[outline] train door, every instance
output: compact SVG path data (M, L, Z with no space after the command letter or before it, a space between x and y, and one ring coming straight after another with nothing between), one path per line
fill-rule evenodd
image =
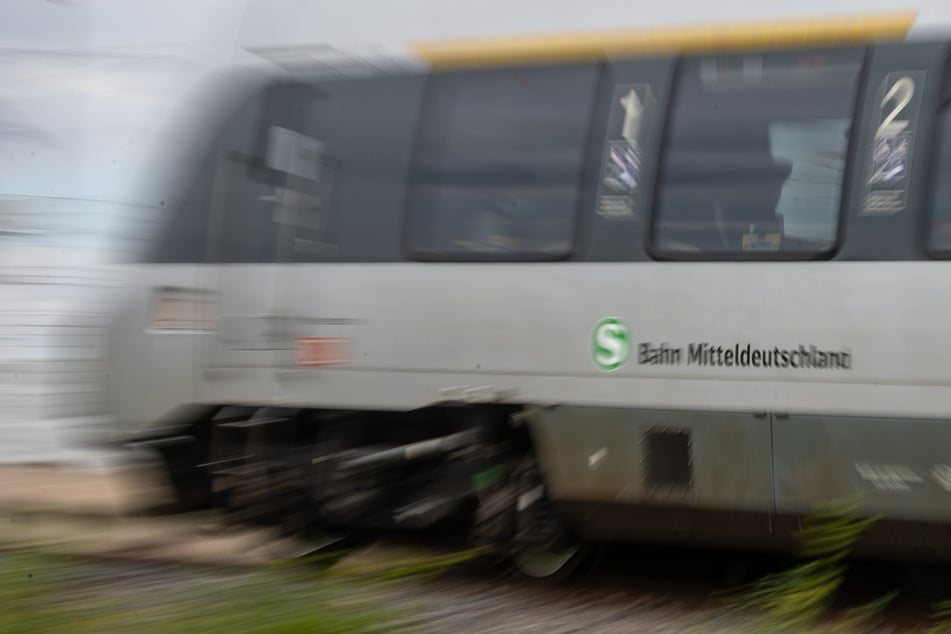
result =
M936 249L929 256L940 260L942 245L930 242L941 235L928 233L943 222L947 200L944 175L942 137L949 79L946 43L923 43L878 45L870 56L853 163L846 234L838 259L861 263L835 276L827 275L822 283L829 296L848 297L837 314L838 328L861 331L854 344L855 370L848 387L821 386L831 394L824 408L846 410L842 414L821 411L818 398L808 403L813 412L795 412L772 419L776 509L783 513L806 513L817 507L861 501L865 512L895 519L944 522L951 520L950 482L944 478L951 460L951 433L944 418L915 418L914 411L947 409L944 393L948 313L937 284L939 261L914 263L927 258L921 247ZM871 415L847 415L858 403ZM888 313L897 304L899 312Z
M222 404L262 405L274 400L274 369L281 352L293 346L286 319L277 308L281 277L282 241L287 239L287 225L294 222L301 205L306 206L299 182L309 180L320 145L307 135L306 122L312 111L304 102L312 92L298 85L271 84L242 107L223 138L218 153L212 189L212 236L210 252L211 265L206 268L204 283L218 293L217 326L213 336L207 338L202 351L201 401Z
M397 328L417 290L409 282L417 280L401 262L403 213L413 145L427 78L423 73L394 76L378 75L321 82L320 95L310 102L313 114L306 137L296 142L319 150L318 162L303 172L296 168L288 193L289 201L300 201L285 207L281 257L288 263L282 266L280 312L288 316L296 348L282 351L278 382L282 401L319 402L328 407L404 406L405 398L399 381L382 379L385 371L413 357L403 353L394 364L391 350L413 350L402 339L408 332Z

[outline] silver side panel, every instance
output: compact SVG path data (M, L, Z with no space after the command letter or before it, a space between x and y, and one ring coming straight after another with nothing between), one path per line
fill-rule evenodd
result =
M196 402L198 351L201 340L210 336L215 326L211 318L214 303L209 301L215 291L202 286L199 281L199 266L182 264L145 267L130 267L125 275L129 289L116 308L116 314L108 333L109 392L113 410L127 434L134 434L154 424L179 405Z
M558 500L771 511L773 507L769 419L740 413L715 413L565 407L539 411L531 417L533 435L550 494ZM682 436L688 439L686 473L689 477L682 482L651 476L651 460L678 461L680 457L671 452L651 456L651 434Z
M951 337L946 334L951 297L941 292L951 265L937 262L863 263L442 265L310 265L207 268L158 267L142 271L113 334L114 395L126 422L151 422L185 402L408 410L448 399L495 400L543 406L531 423L554 495L561 499L804 513L821 503L861 498L869 510L898 516L945 520L951 512L951 446L947 424L951 400ZM689 363L640 364L640 344L685 348L693 342L766 348L808 346L849 352L848 368L738 367ZM689 454L670 449L673 463L689 462L689 486L652 483L644 469L643 437L655 428L681 429L689 438ZM156 289L172 286L206 291L213 302L191 308L196 323L208 309L208 330L180 331L149 328ZM592 327L608 315L628 324L632 349L625 365L603 373L592 358ZM301 365L301 340L341 343L327 363Z
M244 402L249 398L256 403L269 403L275 399L275 370L279 362L278 349L294 344L286 326L275 310L275 300L279 290L279 268L274 266L237 264L231 265L204 266L201 270L203 287L215 290L217 295L214 330L198 340L200 347L196 361L199 366L197 378L197 400L211 404Z
M823 417L819 416L793 416L774 421L775 473L777 509L783 512L807 512L819 506L860 502L869 513L885 513L892 518L951 521L951 428L947 421L927 420Z
M951 297L941 292L951 265L933 262L894 263L622 264L480 265L309 265L234 269L227 280L185 264L140 269L113 335L113 355L121 362L118 380L144 383L141 374L150 374L149 411L167 410L189 398L211 402L236 395L247 401L394 408L419 407L439 400L447 390L486 387L519 402L692 410L926 417L946 417L951 407L951 338L946 333ZM790 347L801 345L852 351L850 369L754 368L638 364L638 346L644 343L684 347L693 342ZM199 288L216 294L214 331L156 330L148 326L156 291L163 286ZM605 315L623 319L630 328L632 353L626 364L612 372L601 372L592 359L592 327ZM343 364L298 366L295 347L301 338L344 339L349 357ZM271 283L284 290L271 306ZM196 394L182 386L194 378L199 386Z
M421 406L439 399L442 390L489 385L519 401L706 410L941 417L948 413L951 394L951 339L945 333L951 298L940 292L951 265L932 262L864 263L730 263L474 265L306 265L283 268L277 277L287 291L274 313L287 319L291 337L339 337L346 340L351 360L341 365L299 368L291 345L279 355L278 399L388 407ZM792 348L802 345L850 352L850 369L754 368L638 364L638 347L642 344L682 347L701 342ZM627 363L613 372L601 372L592 359L592 328L606 316L621 318L629 325L632 350ZM274 396L262 386L262 398Z

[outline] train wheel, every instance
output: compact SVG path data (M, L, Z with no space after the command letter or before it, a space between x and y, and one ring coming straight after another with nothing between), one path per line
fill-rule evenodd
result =
M572 575L583 562L590 559L591 549L585 542L577 537L569 527L565 525L549 499L541 472L533 456L528 456L515 468L514 479L518 501L515 522L515 536L510 558L517 571L523 575L538 579L560 580Z

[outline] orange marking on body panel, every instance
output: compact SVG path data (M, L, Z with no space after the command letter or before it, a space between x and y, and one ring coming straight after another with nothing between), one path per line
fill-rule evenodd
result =
M297 365L316 367L350 363L347 339L331 337L312 337L297 339Z

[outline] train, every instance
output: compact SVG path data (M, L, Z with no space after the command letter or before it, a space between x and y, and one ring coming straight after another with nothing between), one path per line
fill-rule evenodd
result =
M209 114L182 136L189 142L155 239L131 271L109 328L109 386L113 407L133 443L160 454L179 509L220 508L239 520L350 530L457 530L473 543L495 547L531 577L550 577L571 569L594 541L696 543L760 548L791 548L805 516L856 499L863 515L882 517L861 543L869 552L941 558L951 550L951 296L941 290L951 271L951 38L906 38L890 26L851 28L837 23L830 29L724 31L589 46L451 54L426 67L339 77L301 69L232 73L212 85L201 105Z

